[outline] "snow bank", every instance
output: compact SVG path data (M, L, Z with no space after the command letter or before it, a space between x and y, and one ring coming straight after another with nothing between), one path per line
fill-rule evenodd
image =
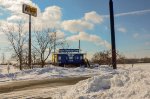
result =
M47 79L59 78L66 77L72 77L87 76L91 76L96 75L102 73L102 70L105 74L106 70L108 72L110 71L106 68L103 68L107 66L105 66L97 67L93 69L81 67L73 68L57 67L51 65L51 66L43 68L38 68L23 70L22 71L16 70L12 72L11 71L15 69L13 68L15 67L11 66L10 73L5 72L4 74L4 72L0 72L0 82L12 81L17 80L32 80L30 79L34 80ZM8 66L1 66L1 70L3 71L8 69L5 68Z
M109 89L111 84L109 79L110 79L112 75L108 75L110 76L96 76L86 80L82 81L81 81L67 91L66 96L63 97L66 99L73 99L78 96L89 93L96 92L102 90L104 90Z
M63 98L64 99L150 99L150 72L141 70L133 70L135 69L127 70L120 69L118 70L108 74L102 74L98 76L95 76L86 80L82 81L81 81L72 87L68 90Z

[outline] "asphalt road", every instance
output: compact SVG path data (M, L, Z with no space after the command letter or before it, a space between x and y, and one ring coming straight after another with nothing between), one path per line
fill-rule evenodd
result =
M28 90L28 89L41 88L47 88L47 87L51 88L51 87L53 88L61 86L72 85L73 85L82 80L84 80L90 77L71 77L73 78L69 77L65 77L67 78L60 78L50 79L36 80L20 81L10 82L3 85L0 85L0 94L3 93L7 93L15 91Z

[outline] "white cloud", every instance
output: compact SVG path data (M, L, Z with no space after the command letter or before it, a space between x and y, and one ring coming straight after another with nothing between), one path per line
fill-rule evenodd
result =
M38 16L36 17L31 18L34 20L32 20L35 26L38 27L40 26L45 27L56 28L60 27L61 17L62 15L61 8L57 6L52 6L45 8L44 12L38 13Z
M11 43L4 39L0 41L0 45L9 45ZM5 49L5 51L6 51L6 50Z
M139 37L139 33L134 33L133 36L134 38L138 38Z
M2 30L4 29L4 25L8 24L7 23L6 21L2 20L0 20L0 36L5 35L5 34Z
M94 23L102 23L103 21L103 17L102 17L94 11L86 13L85 14L84 19L87 21Z
M9 17L8 16L7 21L14 21L14 22L18 20L22 20L23 18L21 16L15 15L13 15Z
M126 16L131 15L138 15L145 14L150 12L150 9L145 9L147 10L142 10L129 12L120 13L113 15L116 17ZM106 18L110 17L108 16L110 15L104 15L101 17Z
M61 39L65 37L65 33L59 30L57 31L56 32L56 37L59 39Z
M84 17L80 19L76 20L67 20L62 22L62 27L63 29L68 31L74 33L82 32L86 30L90 30L93 29L95 24L102 23L103 22L103 18L98 14L94 11L90 11L92 12L85 13Z
M123 13L117 14L114 15L117 17L121 16L134 15L138 15L150 12L150 9L145 10L135 11Z
M61 10L61 8L57 6L50 6L52 7L47 7L43 13L42 16L43 19L47 20L51 19L52 20L60 20L62 15Z
M14 13L22 13L22 4L25 3L30 5L37 6L30 0L0 0L0 6L4 6L2 7Z
M127 32L126 28L122 27L116 29L120 32L125 33Z
M101 39L99 36L95 35L91 35L87 33L83 32L80 32L79 34L68 37L67 36L67 40L73 41L77 41L80 40L92 42L96 44L96 45L103 46L109 49L110 48L110 44L105 40Z
M147 46L150 46L150 42L145 42L146 47Z
M5 34L2 32L0 32L0 36L3 35Z
M2 14L4 13L0 13L0 16L4 15Z
M5 32L6 32L10 31L8 30L12 28L14 29L14 31L18 31L18 25L21 24L22 24L22 28L23 28L21 35L22 36L28 36L26 35L28 32L28 26L29 28L28 24L17 23L5 22L4 21L4 26L3 24L2 29L6 30L5 31L4 34L5 36ZM12 32L14 33L16 32Z
M38 12L37 17L32 17L32 22L33 26L38 27L42 26L43 27L57 28L60 27L60 23L62 14L61 12L61 8L57 6L53 6L45 8L44 12L40 12L40 9ZM30 17L26 14L21 13L17 14L19 13L14 13L9 17L8 16L7 21L12 22L16 22L20 20L25 20L23 21L28 22L29 18Z
M63 21L62 24L63 29L71 32L75 33L87 30L88 29L89 30L93 29L94 25L90 23L83 20L66 20L68 21Z
M142 39L140 40L144 39L147 40L148 39L149 41L150 35L150 34L142 32L140 33L136 32L138 33L135 33L133 34L133 38L138 39ZM141 33L142 33L142 34L141 35Z
M146 39L150 39L150 34L148 32L147 34L143 34L142 33L141 38Z
M31 5L37 8L37 10L39 14L38 15L41 13L40 10L40 8L34 3L30 0L0 0L0 6L3 11L6 11L4 12L3 12L4 14L7 10L8 13L9 11L10 15L7 19L7 21L11 22L15 22L13 23L20 21L20 20L24 20L24 21L28 22L29 18L30 17L26 14L22 13L22 6L24 3L27 4Z

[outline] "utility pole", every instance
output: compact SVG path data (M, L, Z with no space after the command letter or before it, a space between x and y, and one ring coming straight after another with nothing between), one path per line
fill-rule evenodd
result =
M81 50L80 45L80 39L79 42L79 54L80 52L80 48Z
M113 1L111 0L109 2L110 18L110 22L111 32L111 37L112 51L112 63L113 69L117 69L116 62L116 51L115 38L115 34L114 21L114 16L113 5Z
M55 63L55 58L56 54L55 56L56 44L56 32L54 32L54 65Z
M31 15L29 15L29 56L28 60L29 64L29 67L32 68L31 65Z

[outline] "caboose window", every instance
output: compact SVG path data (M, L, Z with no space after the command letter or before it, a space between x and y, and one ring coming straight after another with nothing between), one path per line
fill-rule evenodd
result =
M77 59L79 59L78 55L76 58Z
M61 60L61 56L60 57L59 55L58 60Z
M71 56L69 56L69 59L72 60L74 58Z

